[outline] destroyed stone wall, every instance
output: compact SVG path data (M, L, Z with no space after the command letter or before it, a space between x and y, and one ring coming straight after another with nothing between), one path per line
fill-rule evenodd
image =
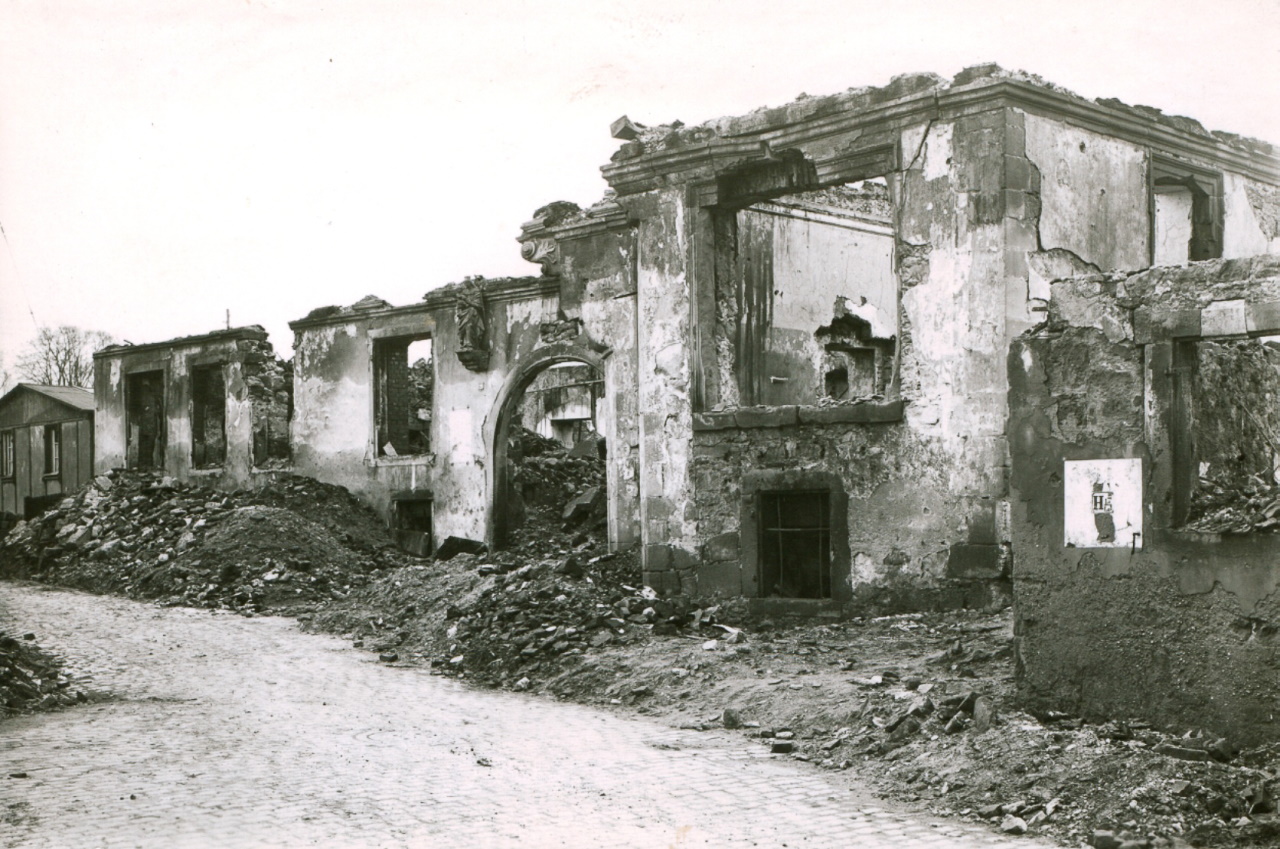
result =
M147 377L156 394L158 429L154 445L143 460L156 463L156 469L182 480L198 476L223 489L252 486L256 468L287 466L289 455L289 422L292 411L292 378L289 365L276 357L262 327L250 326L149 344L113 346L95 354L95 468L98 473L139 465L137 407L130 407L130 381ZM212 369L216 372L209 380L195 381L195 373ZM197 405L195 394L213 392ZM205 432L197 432L197 412Z
M1239 411L1260 399L1233 391L1256 382L1247 372L1198 392L1186 359L1203 340L1218 340L1217 365L1198 362L1211 378L1223 364L1270 368L1268 356L1246 340L1280 331L1280 257L1219 260L1129 274L1097 275L1054 282L1047 323L1014 342L1009 355L1016 652L1019 692L1030 708L1066 710L1087 717L1137 716L1157 724L1205 727L1243 744L1280 738L1273 721L1280 671L1274 660L1276 635L1280 633L1280 536L1268 533L1198 533L1183 525L1177 514L1198 477L1195 441L1214 459L1229 453L1222 442L1246 434ZM1069 519L1092 507L1067 498L1068 463L1129 459L1140 465L1140 527L1128 545L1066 543ZM1262 450L1255 435L1237 450ZM1110 509L1109 492L1092 509Z
M936 609L998 607L1009 600L1007 530L998 519L993 499L949 493L946 455L899 422L853 423L805 418L800 422L695 433L693 471L701 529L706 536L698 569L681 582L701 596L769 597L770 589L759 585L753 552L758 540L758 492L826 488L839 495L837 509L844 510L843 533L833 542L833 599L845 612L871 615Z

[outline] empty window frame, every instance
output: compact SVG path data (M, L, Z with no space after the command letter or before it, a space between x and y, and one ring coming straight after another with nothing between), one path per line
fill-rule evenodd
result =
M1183 164L1158 159L1153 162L1151 191L1152 229L1152 261L1154 265L1173 265L1222 257L1223 241L1223 192L1221 175L1188 167Z
M430 449L429 435L433 404L434 375L431 338L397 337L375 340L373 348L375 437L377 456L415 455L427 453Z
M61 424L49 424L44 427L44 475L49 476L55 476L60 474L62 446L62 429Z
M830 492L826 490L805 490L801 491L775 491L759 493L759 546L760 592L761 596L809 599L824 599L832 597L831 561Z
M126 379L126 451L127 463L130 468L145 469L163 469L165 446L164 375L161 370L131 373Z
M191 383L192 463L195 468L218 468L225 463L227 450L226 427L226 389L222 364L194 367L191 372Z
M1173 467L1172 525L1202 532L1231 534L1280 531L1280 344L1270 339L1202 339L1175 342L1171 373L1173 390L1170 406L1170 438Z
M0 478L14 478L16 474L16 433L12 430L0 432Z

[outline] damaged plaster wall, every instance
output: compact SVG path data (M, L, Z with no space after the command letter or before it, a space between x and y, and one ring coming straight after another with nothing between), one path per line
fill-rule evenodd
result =
M579 322L574 339L580 347L599 351L604 358L604 393L598 406L598 431L605 437L608 535L611 548L617 551L641 544L640 491L640 406L637 343L636 229L622 221L602 230L589 226L584 233L575 231L572 225L592 222L587 215L568 226L559 241L560 312L568 322Z
M1268 533L1218 535L1181 530L1172 519L1178 484L1176 470L1180 368L1173 365L1175 340L1269 334L1280 330L1280 258L1261 257L1248 260L1218 260L1131 274L1093 275L1053 283L1048 324L1016 341L1009 354L1017 675L1022 696L1031 707L1063 710L1088 717L1139 716L1157 723L1210 728L1242 744L1280 737L1273 718L1280 705L1280 667L1275 661L1280 624L1280 536ZM1133 457L1143 468L1143 529L1133 545L1121 548L1063 546L1065 511L1090 507L1065 503L1063 461ZM1202 434L1207 441L1220 435L1220 428ZM1237 406L1257 399L1236 398Z
M899 144L904 170L888 179L895 217L894 289L902 288L896 331L901 387L882 403L864 405L741 407L702 414L694 440L694 474L703 560L699 590L716 594L762 594L749 558L754 491L743 482L765 475L784 490L793 476L829 474L846 499L847 554L835 553L833 599L864 610L893 611L999 603L1007 567L1006 474L1005 290L1005 110L997 110L906 128ZM808 260L815 268L830 260L819 256Z
M136 464L130 457L130 420L127 391L130 376L145 373L159 374L163 393L163 407L156 413L161 419L163 462L157 470L181 479L203 479L224 488L252 485L258 461L273 458L288 461L288 442L270 436L272 427L287 429L292 387L285 377L288 367L277 359L261 327L247 327L146 345L113 346L95 354L96 453L95 466L99 473ZM225 393L220 403L226 447L222 462L200 469L193 460L193 368L217 368L220 374L214 384Z
M690 356L690 293L688 277L689 228L683 194L680 190L656 190L631 202L641 212L637 241L637 364L639 399L639 462L643 547L642 561L647 581L657 589L669 591L691 590L699 543L695 502L690 475L691 448L693 443Z

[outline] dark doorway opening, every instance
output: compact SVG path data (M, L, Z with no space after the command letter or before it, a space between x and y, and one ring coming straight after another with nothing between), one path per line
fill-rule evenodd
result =
M759 492L759 529L760 595L768 597L826 599L832 596L831 559L830 493L824 490Z
M129 374L126 380L126 422L127 436L126 459L128 467L139 469L162 469L164 465L165 439L164 388L164 375L161 370Z

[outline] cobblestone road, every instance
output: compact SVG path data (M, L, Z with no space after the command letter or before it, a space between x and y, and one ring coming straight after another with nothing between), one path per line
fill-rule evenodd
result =
M387 668L336 638L302 634L290 620L147 606L123 600L0 582L0 623L38 633L42 646L61 653L98 688L116 693L115 700L0 723L0 844L9 847L640 847L913 847L1046 846L887 809L840 778L764 752L763 747L733 733L683 731L602 711L511 694L475 690L413 668Z

